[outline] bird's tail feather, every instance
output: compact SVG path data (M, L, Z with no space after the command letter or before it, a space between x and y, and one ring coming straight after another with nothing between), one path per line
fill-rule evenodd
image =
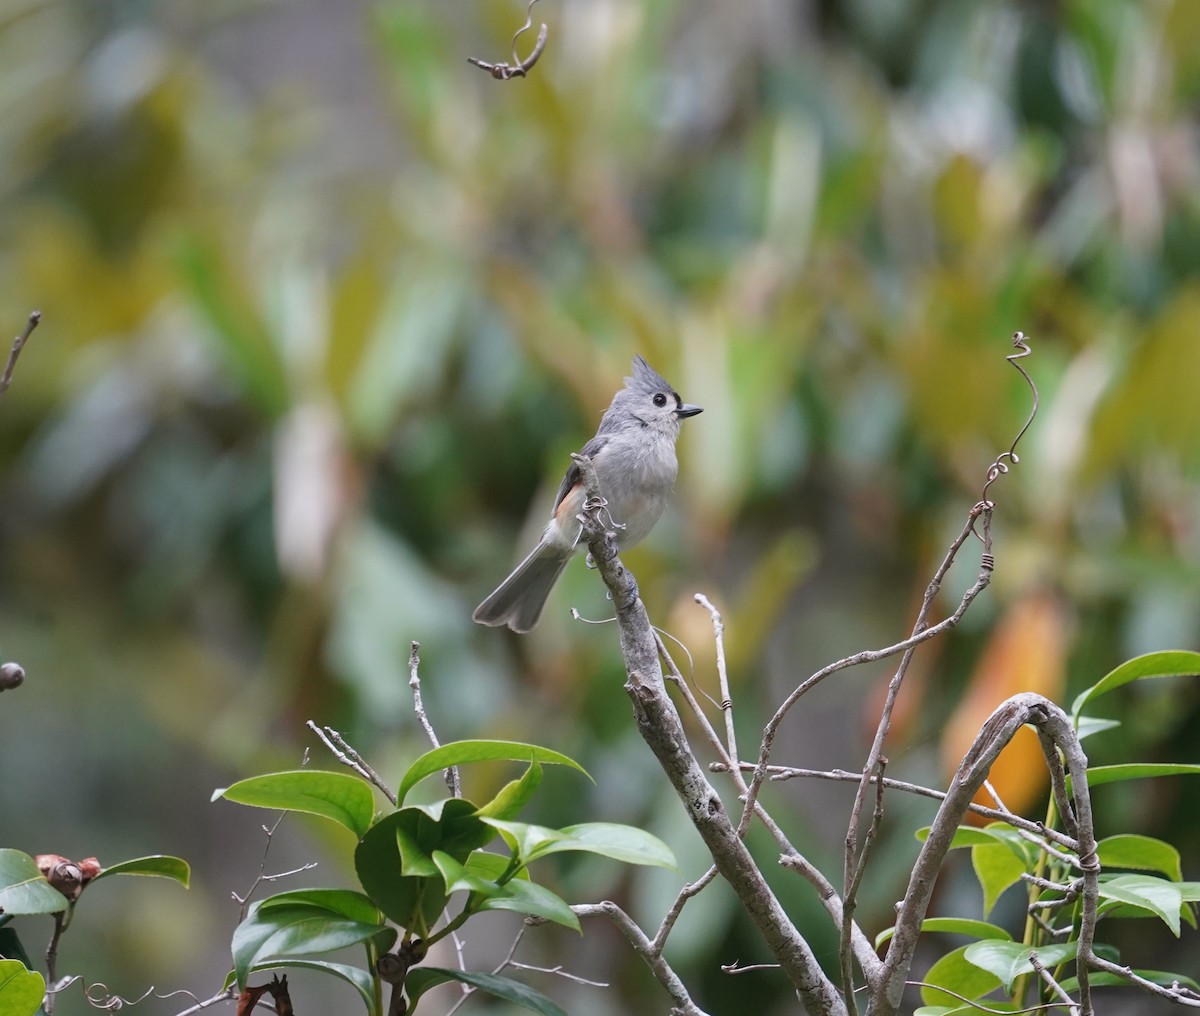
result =
M538 623L550 592L574 552L542 541L474 611L472 620L488 626L506 625L518 634L528 632Z

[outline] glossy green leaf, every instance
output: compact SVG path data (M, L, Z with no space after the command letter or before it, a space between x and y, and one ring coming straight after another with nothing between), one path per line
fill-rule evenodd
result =
M921 931L926 934L935 932L964 935L977 939L990 939L1011 940L1011 934L1004 928L979 920L960 918L926 918L921 925ZM892 938L895 930L894 926L884 930L876 936L875 945L877 949Z
M165 855L153 855L125 861L105 868L96 876L96 880L114 875L130 875L160 877L175 880L185 887L189 887L190 867L187 862L177 857Z
M369 830L374 811L374 802L371 788L360 779L346 774L320 770L303 769L264 775L250 778L214 792L213 799L220 797L245 805L317 815L336 821L360 838Z
M235 929L232 942L232 951L237 982L243 988L250 968L272 958L323 953L361 943L379 937L381 943L395 938L394 929L379 924L359 922L336 916L321 907L295 903L267 907L261 902L252 906L246 917Z
M1200 676L1200 653L1185 651L1166 651L1146 654L1125 662L1076 697L1071 708L1072 715L1077 718L1087 703L1117 688L1134 681L1167 677Z
M999 987L1000 981L996 976L967 961L964 954L968 946L963 946L944 955L933 964L922 979L927 983L920 988L922 1001L929 1006L943 1005L952 1008L962 1006L961 1000L938 990L938 985L969 999L978 999Z
M1140 969L1133 969L1135 974L1154 983L1169 987L1175 983L1200 993L1200 982L1186 975L1174 972ZM1100 971L1090 971L1089 982L1092 987L1102 986L1128 987L1130 982L1125 978L1118 975ZM1061 982L1065 991L1074 992L1078 990L1079 985L1077 977L1070 977Z
M1087 773L1088 788L1094 788L1105 784L1130 780L1185 775L1200 775L1200 765L1194 764L1156 763L1131 763L1088 768ZM1068 775L1067 780L1067 790L1071 793L1072 781Z
M447 799L433 805L406 807L380 821L362 838L355 852L355 867L361 886L385 915L402 926L420 933L435 920L445 904L446 894L441 875L432 857L434 851L442 850L462 864L472 852L492 841L496 833L476 816L477 806L465 799Z
M1104 838L1097 845L1099 859L1104 868L1126 868L1160 872L1178 883L1183 877L1180 852L1171 844L1154 838L1133 834L1122 834Z
M1120 875L1110 879L1102 879L1099 886L1100 899L1128 905L1148 911L1160 917L1177 938L1180 934L1180 912L1183 902L1182 894L1176 884L1153 876L1143 875ZM1101 911L1106 912L1110 909L1102 901Z
M1049 969L1075 957L1078 947L1077 943L1059 943L1042 946L1034 950L1026 943L996 941L976 942L965 947L964 956L968 962L991 974L997 978L1006 991L1010 990L1017 977L1033 972L1033 966L1029 959L1030 953L1035 951L1040 961Z
M1103 732L1120 727L1122 723L1118 720L1081 716L1076 718L1075 725L1080 742L1095 734Z
M1015 884L1020 883L1022 874L1030 867L1007 845L1001 843L973 847L971 855L973 868L983 890L984 900L983 911L985 915L989 914L1002 893Z
M365 894L348 890L311 888L293 890L273 895L261 901L259 906L266 908L289 905L305 905L320 909L337 916L364 923L380 923L380 913L371 900Z
M432 750L416 760L404 775L397 792L399 800L403 801L407 793L414 785L427 777L450 767L485 761L503 760L533 763L566 765L586 775L586 770L568 756L539 746L515 742L488 740L466 740L451 743Z
M982 828L966 826L960 826L955 832L950 845L950 849L954 849L1008 842L999 832L990 828ZM915 836L918 841L925 842L928 838L931 827L926 826L916 831Z
M0 848L0 907L6 915L58 913L66 909L69 904L66 898L49 884L38 868L33 858L27 854L11 848Z
M40 973L30 970L16 959L0 959L0 1016L34 1016L41 1006L45 991L45 981Z
M515 850L523 863L528 864L537 858L560 852L577 851L599 854L625 863L676 868L673 852L659 838L634 827L612 823L585 823L556 830L530 824L484 819L488 824L499 830L510 847Z
M535 882L514 878L503 886L501 892L488 896L480 909L510 911L543 918L578 931L582 930L578 919L567 903L555 893Z
M543 768L535 759L529 766L521 778L510 782L503 787L492 800L480 808L477 814L481 817L488 817L506 820L515 818L531 800L542 781Z
M406 993L414 1001L433 987L451 981L462 983L544 1016L567 1016L564 1010L547 997L519 982L493 974L476 973L464 970L419 966L410 971L405 981Z
M469 869L445 852L434 850L432 859L445 884L447 894L458 892L467 892L489 897L501 892L502 888L497 882Z

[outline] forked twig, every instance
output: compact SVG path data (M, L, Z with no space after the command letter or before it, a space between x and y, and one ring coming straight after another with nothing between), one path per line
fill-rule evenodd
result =
M526 77L528 72L536 63L544 50L548 35L548 27L544 22L540 26L535 47L528 57L521 59L517 56L516 43L519 36L532 27L532 8L540 0L529 0L527 8L527 18L525 24L518 29L512 39L512 63L503 62L491 63L472 57L467 58L468 62L487 71L497 80L503 81L518 77Z

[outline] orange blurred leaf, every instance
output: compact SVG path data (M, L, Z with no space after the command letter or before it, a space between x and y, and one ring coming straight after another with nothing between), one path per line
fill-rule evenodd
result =
M1045 590L1034 592L1010 607L990 639L970 679L968 689L943 731L941 750L943 769L948 776L954 773L988 716L1007 698L1021 692L1036 692L1054 700L1060 699L1065 683L1066 616L1055 595ZM999 756L991 771L990 780L1008 808L1019 813L1040 799L1049 778L1035 732L1023 727ZM994 802L985 790L981 790L976 802L991 806Z

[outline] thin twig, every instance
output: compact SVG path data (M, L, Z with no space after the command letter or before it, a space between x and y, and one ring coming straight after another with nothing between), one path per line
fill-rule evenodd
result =
M35 310L29 314L26 325L22 332L15 337L2 375L0 375L0 397L9 388L17 362L25 345L41 319L41 311Z
M1130 968L1104 959L1093 953L1088 953L1088 965L1098 970L1121 977L1130 983L1185 1007L1200 1008L1200 996L1194 990L1177 984L1171 987L1160 985L1139 975Z
M245 919L248 904L260 885L265 882L272 882L299 874L317 867L317 862L308 862L294 869L268 875L265 871L268 856L274 834L288 813L282 811L271 826L261 826L266 838L258 872L250 888L242 896L231 890L231 898L239 904L238 924Z
M394 806L398 803L397 796L384 782L378 774L345 739L338 731L328 726L320 727L310 719L306 724L322 741L337 761L351 769L382 792Z
M713 865L699 878L694 882L686 884L681 888L674 902L660 924L659 928L651 942L651 946L654 951L661 954L665 946L666 939L672 930L686 903L692 898L700 893L718 875L718 869Z
M571 909L579 917L602 916L611 921L649 968L656 979L675 1003L674 1011L682 1016L708 1016L691 998L686 986L634 920L618 906L609 900L596 904L573 905Z
M1064 1003L1070 1016L1080 1016L1079 1006L1058 982L1037 956L1036 951L1031 950L1028 958L1034 970L1043 980L1058 999Z
M767 970L779 970L779 964L775 963L763 963L742 965L737 961L731 964L722 964L719 969L724 973L732 975L736 975L751 972Z
M517 56L516 43L519 36L532 27L532 8L540 0L529 0L527 8L527 18L525 24L518 29L512 39L512 63L501 62L493 64L473 57L467 57L468 63L479 67L490 73L496 80L507 80L518 77L525 77L541 56L546 44L548 33L548 27L544 22L540 27L535 47L528 57L521 59Z
M1049 828L1044 823L1024 818L1018 815L972 803L968 810L973 813L1012 825L1020 831L1051 839L1070 849L1076 849L1076 841L1060 832ZM839 769L827 770L817 770L775 765L769 765L767 769L770 781L781 781L796 778L808 778L847 783L858 783L862 774ZM947 792L892 778L885 778L883 782L886 788L938 800L944 800ZM1055 850L1049 844L1033 838L1034 843L1057 858L1077 863L1075 859ZM757 768L755 763L741 762L738 767L744 772L752 772ZM714 771L726 771L722 763L714 763L709 767Z
M419 655L420 643L414 640L410 646L409 669L409 686L412 691L414 700L414 709L418 719L435 749L440 747L440 742L423 706L419 674L420 659ZM461 781L458 768L454 766L444 770L443 777L452 796L456 798L461 797Z
M711 619L716 650L716 662L721 699L719 704L725 718L727 755L731 759L739 758L733 715L733 706L728 679L724 641L724 623L720 613L704 594L698 593L694 597L695 602L708 611Z

